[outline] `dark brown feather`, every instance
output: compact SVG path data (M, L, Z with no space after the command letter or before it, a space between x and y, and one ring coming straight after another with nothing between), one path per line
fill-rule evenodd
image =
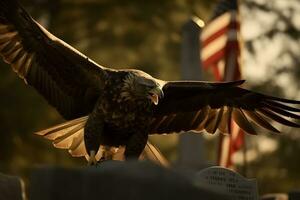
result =
M300 112L300 109L299 108L291 107L287 105L277 102L266 99L265 103L273 107L275 107L283 109L289 111L296 112Z
M264 103L263 102L264 107L268 108L268 109L273 111L279 114L284 116L289 117L296 119L300 119L300 115L295 114L285 110L284 109L269 105L270 104Z
M6 62L10 64L15 72L27 83L36 88L38 92L44 96L50 104L56 108L64 118L71 119L88 114L93 108L107 80L110 71L98 65L72 47L57 38L47 31L30 17L27 13L15 0L9 1L0 1L0 54ZM86 91L94 91L88 93Z
M265 108L259 108L258 111L260 112L271 119L277 121L277 122L287 126L293 127L300 128L300 124L295 123L285 119L286 118L284 118Z
M257 134L248 118L260 126L274 132L280 132L263 117L265 116L284 125L295 127L299 127L300 125L285 119L280 115L297 119L299 120L300 116L291 112L300 112L300 109L289 105L289 104L300 105L300 101L289 100L270 96L254 92L238 87L243 82L223 83L214 84L207 82L186 82L170 82L165 84L163 88L165 96L158 105L159 106L154 107L154 117L162 116L175 115L173 122L169 124L167 129L163 127L159 127L159 133L179 132L185 130L194 130L201 131L204 127L208 132L212 133L216 132L216 128L220 130L223 133L231 133L231 115L234 114L234 119L241 128L252 134ZM189 124L184 120L188 113L194 113L194 116ZM209 112L205 113L208 116L205 118L203 112L199 112L206 107L210 108ZM150 132L155 134L155 129ZM182 119L185 123L180 123ZM215 110L223 110L222 112L217 111ZM234 113L230 112L234 109Z
M224 113L221 120L219 127L220 132L225 134L226 132L227 134L231 133L231 119L232 109L233 108L225 106L227 107L224 108Z
M247 118L244 114L242 110L238 108L233 108L232 115L234 120L239 126L240 127L245 131L250 134L257 135L256 131L255 130L252 126L248 119Z
M217 128L218 128L222 118L223 112L223 107L219 109L211 109L207 120L205 125L205 129L207 132L212 134L216 132Z
M243 110L244 113L252 120L258 125L268 130L278 133L279 133L281 132L274 127L262 116L259 113L251 111Z
M209 109L210 109L209 106L206 106L204 107L200 110L197 112L197 114L191 123L191 125L192 129L200 131L201 130L204 128L204 125L208 117Z

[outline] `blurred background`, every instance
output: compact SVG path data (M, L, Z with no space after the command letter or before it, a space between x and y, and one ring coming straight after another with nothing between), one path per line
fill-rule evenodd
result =
M22 4L32 16L54 34L102 65L114 68L137 68L145 71L155 77L167 80L181 79L181 50L183 25L195 15L205 21L210 20L216 1L209 0L183 0L165 1L155 0L144 2L136 0L21 0ZM300 100L299 86L300 72L300 0L294 0L284 1L280 0L245 0L240 2L242 47L242 78L247 80L246 88L276 96ZM25 85L8 66L0 60L0 125L1 129L0 150L0 171L6 173L27 177L33 167L41 165L83 166L87 163L84 158L72 158L67 151L55 149L51 143L33 133L63 121L56 111L32 88ZM250 178L257 178L260 193L275 192L287 192L300 186L300 137L299 130L279 127L284 134L274 135L263 132L258 136L246 136L247 156L247 167L241 159L242 152L238 152L233 159L237 171L246 172L244 175ZM163 153L171 162L176 163L178 156L178 134L150 138L159 146ZM210 135L203 133L204 158L207 165L213 165L217 163L218 135ZM202 75L202 80L214 80L211 72L205 71Z

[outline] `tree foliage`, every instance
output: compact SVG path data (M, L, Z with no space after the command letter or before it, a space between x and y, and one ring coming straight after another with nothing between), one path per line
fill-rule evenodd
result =
M244 53L244 74L250 81L249 87L254 90L277 96L300 100L299 88L300 84L298 80L300 76L299 72L300 38L299 12L300 8L299 1L296 0L286 1L275 0L269 1L246 0L242 1L242 13L242 31L245 46ZM260 193L273 192L288 192L296 188L299 183L299 171L300 163L298 157L300 138L296 129L284 129L280 127L284 134L280 135L272 135L268 134L268 138L276 142L277 146L276 150L272 152L264 153L257 149L257 143L262 141L264 138L247 137L249 149L256 152L258 157L249 163L247 169L249 177L257 177Z

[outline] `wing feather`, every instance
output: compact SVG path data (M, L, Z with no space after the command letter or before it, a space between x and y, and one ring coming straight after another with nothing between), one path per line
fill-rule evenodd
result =
M221 120L219 127L219 130L222 131L220 132L224 134L228 133L231 133L231 120L232 108L230 107L225 106L224 109L224 113Z
M219 109L211 109L209 113L208 118L205 124L205 130L209 133L214 134L218 127L217 120L218 122L219 110Z
M107 79L110 71L103 67L98 65L87 57L72 47L53 35L31 18L29 14L22 8L16 0L0 0L0 54L5 62L11 65L12 69L27 83L35 88L39 93L45 97L49 104L55 107L64 118L69 119L74 119L90 113L96 101L99 97Z
M278 107L275 107L265 103L263 103L264 107L270 110L272 110L272 111L284 116L296 119L300 119L300 115L295 114L290 112Z
M193 130L200 131L204 129L210 133L214 133L218 130L223 133L231 133L231 120L233 119L238 125L241 128L248 133L257 135L257 130L253 127L253 123L272 132L280 132L269 122L274 121L287 126L296 127L300 127L300 124L291 121L291 119L300 119L300 115L296 112L300 112L300 108L294 107L300 105L300 101L286 99L274 97L247 90L239 87L244 81L238 81L226 83L216 83L193 81L190 82L185 81L181 82L166 82L163 87L164 97L154 109L154 117L159 119L162 115L167 119L172 115L172 120L166 127L164 123L157 124L155 120L151 122L151 134L158 133L169 133Z
M200 114L194 124L193 128L194 130L199 131L203 130L205 125L208 118L209 113L210 109L209 106L206 106L200 110Z
M296 112L300 112L300 109L298 108L292 107L281 103L266 99L265 103L273 107L275 107L283 109L289 111Z
M257 133L243 112L240 108L233 108L233 110L232 115L234 120L239 126L240 127L245 131L250 134L257 135Z
M258 125L264 128L273 132L279 133L280 131L278 130L273 126L262 116L258 113L256 112L252 112L245 110L242 111L254 122Z
M276 121L284 125L292 127L300 128L300 124L295 123L291 121L287 120L274 112L271 111L271 110L264 108L259 108L258 111L260 112L271 119Z

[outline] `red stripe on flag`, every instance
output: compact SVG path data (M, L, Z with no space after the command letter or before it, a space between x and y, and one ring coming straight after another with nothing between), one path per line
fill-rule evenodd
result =
M202 61L202 66L203 64L204 69L208 69L209 67L213 66L224 57L225 53L225 49L223 49L219 50L219 51L208 58L206 60Z
M227 33L231 30L234 30L239 29L240 24L236 21L231 22L230 24L226 25L222 28L220 26L220 29L204 40L203 40L201 44L202 44L202 48L204 48L208 45L213 41L223 35Z

